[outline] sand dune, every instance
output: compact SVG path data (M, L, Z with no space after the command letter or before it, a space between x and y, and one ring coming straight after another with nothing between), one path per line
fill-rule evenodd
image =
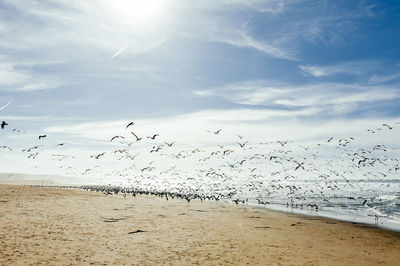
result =
M20 186L0 185L0 265L54 264L126 264L149 265L169 264L174 265L203 264L256 265L276 264L345 265L373 265L380 264L397 265L400 260L400 233L373 228L365 225L342 222L320 218L281 213L260 209L206 202L193 201L189 204L182 200L167 200L150 196L124 197L120 195L107 196L99 193L68 189L37 188Z

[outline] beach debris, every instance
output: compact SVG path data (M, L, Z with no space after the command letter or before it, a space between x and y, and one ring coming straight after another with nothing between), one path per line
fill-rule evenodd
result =
M144 232L148 232L143 230L138 229L138 230L130 232L127 233L130 234L134 234Z

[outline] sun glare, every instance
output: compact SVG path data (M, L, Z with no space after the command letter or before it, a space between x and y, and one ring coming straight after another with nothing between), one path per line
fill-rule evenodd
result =
M153 21L157 19L161 15L163 8L163 4L164 0L113 0L111 6L115 11L117 17L118 16L126 22L130 24L134 24L140 22L149 21Z

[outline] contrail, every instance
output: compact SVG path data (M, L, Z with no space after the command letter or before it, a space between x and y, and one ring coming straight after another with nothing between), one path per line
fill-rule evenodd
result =
M11 99L8 103L1 107L0 106L0 111L1 111L7 107L11 104L12 100Z
M109 58L109 62L111 60L122 52L128 47L124 46L122 48Z

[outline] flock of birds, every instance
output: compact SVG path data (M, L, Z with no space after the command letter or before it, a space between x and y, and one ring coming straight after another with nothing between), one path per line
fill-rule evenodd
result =
M330 136L323 140L310 142L300 145L293 141L281 140L262 142L254 142L242 135L236 135L235 139L225 140L223 129L205 131L214 142L208 145L203 144L198 147L193 147L177 141L166 141L157 132L144 137L138 135L135 122L130 122L122 128L127 134L119 134L109 138L106 150L80 157L63 152L63 148L71 145L66 142L59 142L52 146L51 159L64 175L84 178L89 176L97 178L93 185L86 185L81 188L90 190L101 191L107 194L151 194L169 198L182 198L188 201L195 199L206 200L223 200L235 203L267 205L278 204L288 207L309 209L317 211L322 208L336 207L351 208L380 208L388 213L400 215L399 148L379 143L374 143L374 136L382 132L386 134L399 134L397 127L400 122L391 125L384 123L381 127L365 130L369 140L364 144L358 144L355 137L338 138ZM38 161L48 146L45 141L49 138L47 134L39 134L37 138L37 144L21 149L22 154L28 159ZM390 193L390 199L399 202L390 208L384 204L385 199L381 197L383 191ZM3 144L0 148L10 153L16 152L15 148ZM88 167L82 168L74 166L73 161L85 162ZM0 125L4 133L11 125L3 120ZM15 128L7 131L25 134L22 130ZM118 180L119 184L110 185L110 180ZM35 167L42 167L39 162Z

